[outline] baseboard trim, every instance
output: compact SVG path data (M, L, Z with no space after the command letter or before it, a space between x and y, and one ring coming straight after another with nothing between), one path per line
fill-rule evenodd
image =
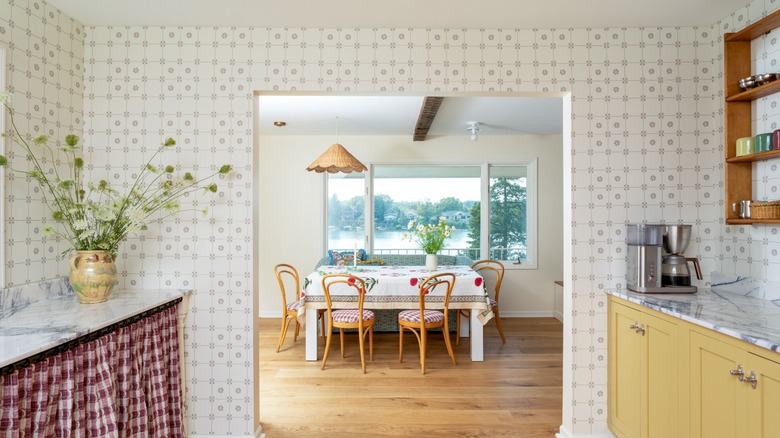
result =
M187 438L265 438L265 434L261 433L259 436L255 435L209 435L193 434L188 436Z
M556 310L556 311L553 312L553 317L555 318L561 322L563 322L563 316L562 312Z
M558 433L554 434L556 438L616 438L612 433L608 432L606 434L602 433L598 434L579 434L575 435L565 427L566 426L561 425Z
M572 435L565 426L561 425L559 429L559 432L555 434L555 438L572 438Z
M507 318L526 318L549 317L553 317L555 316L553 311L507 311L501 310L501 318L509 317Z

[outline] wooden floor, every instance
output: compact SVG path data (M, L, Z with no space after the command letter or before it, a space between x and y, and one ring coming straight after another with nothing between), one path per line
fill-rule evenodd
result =
M418 341L409 333L404 338L404 363L398 363L398 333L375 334L374 361L367 363L367 374L362 374L356 334L348 335L345 341L345 359L340 358L338 339L335 335L325 370L320 370L321 362L305 362L305 344L303 327L297 342L293 342L292 325L281 352L275 353L281 319L260 319L260 420L268 438L313 437L553 437L561 423L562 389L562 324L553 318L503 318L503 324L507 342L504 346L492 321L485 328L485 362L470 362L468 340L463 338L455 350L457 365L451 364L440 331L430 336L425 376L420 373ZM321 359L325 343L319 342L319 355Z

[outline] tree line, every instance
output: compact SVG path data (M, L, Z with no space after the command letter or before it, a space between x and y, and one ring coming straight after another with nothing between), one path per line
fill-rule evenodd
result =
M435 203L429 200L419 201L395 201L387 194L381 194L374 197L374 226L376 230L405 231L410 220L414 219L421 223L436 223L441 216L449 216L447 223L459 230L468 230L470 249L463 253L473 259L479 258L479 252L481 232L481 205L479 201L462 201L454 197L446 197ZM490 257L500 260L513 260L525 258L527 195L524 178L492 178L489 191L490 201L490 245L492 249ZM342 202L334 194L329 201L328 210L328 225L340 229L362 229L365 223L364 216L365 204L362 196L357 196Z

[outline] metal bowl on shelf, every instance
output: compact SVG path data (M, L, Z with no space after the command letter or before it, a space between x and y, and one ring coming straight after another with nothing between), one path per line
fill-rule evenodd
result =
M757 86L765 85L766 84L776 80L777 78L777 74L773 73L766 73L762 74L759 74L752 76L753 81L755 82Z
M748 90L756 87L757 85L756 81L753 79L753 75L749 77L743 78L739 80L739 87L743 90Z

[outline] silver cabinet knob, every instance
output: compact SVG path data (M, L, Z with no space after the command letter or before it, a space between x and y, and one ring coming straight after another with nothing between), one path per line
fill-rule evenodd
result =
M756 389L758 380L756 375L754 371L751 371L749 376L741 379L740 380L746 383L750 383L752 389Z
M636 323L630 325L629 328L634 330L636 334L637 333L641 333L644 337L645 331L645 327L643 323L641 326L640 326L638 322L634 322Z
M744 381L744 370L741 364L739 364L736 370L731 370L729 371L730 375L739 377L739 381Z

